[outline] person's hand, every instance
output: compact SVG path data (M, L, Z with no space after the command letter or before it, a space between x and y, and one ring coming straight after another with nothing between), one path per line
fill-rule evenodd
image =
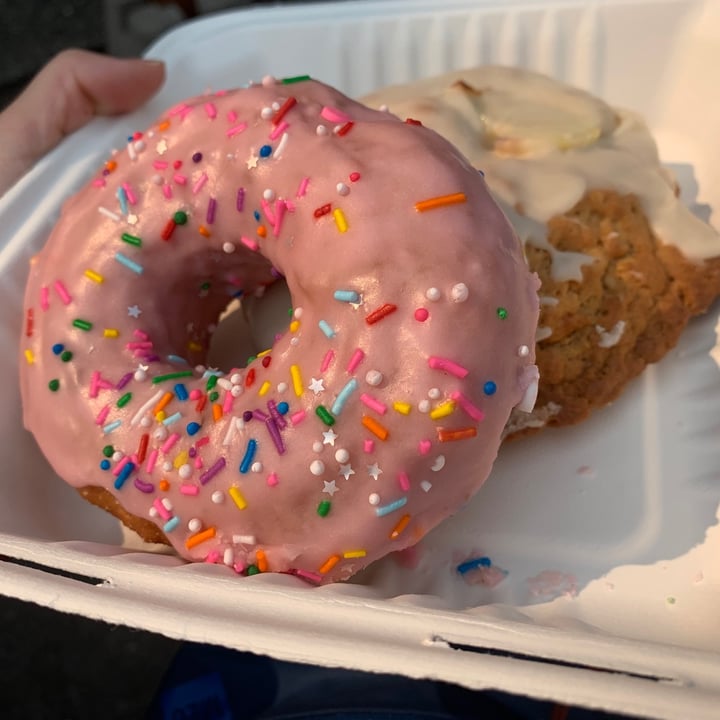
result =
M78 129L98 115L110 116L129 112L140 106L159 89L164 79L164 66L160 61L133 59L119 59L87 51L65 50L53 58L37 75L17 99L0 114L0 196L41 157L55 146L67 135Z

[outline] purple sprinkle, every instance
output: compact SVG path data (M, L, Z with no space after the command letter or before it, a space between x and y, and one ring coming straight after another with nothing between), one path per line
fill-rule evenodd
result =
M191 447L188 452L190 458L195 458L197 454L197 451L195 447Z
M244 207L244 202L245 192L244 188L239 188L237 192L236 205L236 209L240 212L242 212Z
M279 454L281 455L285 453L285 448L283 440L276 423L272 417L268 417L265 422L266 426Z
M215 198L210 198L206 214L206 222L210 225L214 223L217 203Z
M192 155L192 161L196 163L200 162L202 159L202 153L198 152L197 152Z
M150 355L144 356L143 360L146 362L157 362L161 360L161 359L158 355L154 354Z
M212 478L224 469L226 465L226 461L224 457L220 457L207 471L200 476L200 483L205 486Z
M138 477L134 479L134 484L137 489L142 492L148 494L154 492L154 484L149 482L145 482Z
M131 372L124 375L116 385L116 389L119 390L123 389L132 379L135 373Z
M278 410L275 401L271 399L272 400L268 400L267 405L269 412L272 418L279 429L283 429L287 426L287 422Z
M265 421L267 420L269 416L261 410L259 409L254 409L256 410L252 411L252 415L253 419L262 420L260 421Z
M243 412L243 421L245 422L249 422L253 419L253 415L252 411L247 410Z

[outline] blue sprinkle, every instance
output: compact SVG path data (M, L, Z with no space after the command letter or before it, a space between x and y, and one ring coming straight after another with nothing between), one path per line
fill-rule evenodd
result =
M326 337L330 339L334 337L336 334L333 328L324 320L320 320L318 324L320 329Z
M257 441L254 439L249 439L245 453L239 468L240 472L244 474L248 472L252 463L255 453L257 446Z
M103 470L107 470L110 468L111 464L109 460L107 459L103 459L100 463L100 468Z
M144 269L141 265L132 260L123 254L118 251L115 255L115 259L120 263L137 274L142 274Z
M122 423L121 420L116 420L106 425L102 429L104 434L108 434L119 427Z
M478 173L483 177L485 176L485 173L481 170L478 169Z
M168 426L173 424L181 419L182 415L180 410L172 415L167 417L162 421L164 426Z
M134 463L130 462L125 464L114 482L114 486L117 490L121 489L124 484L136 467Z
M399 499L387 505L375 508L376 516L378 517L382 517L399 509L403 507L407 502L407 498L408 497L404 496Z
M483 390L486 395L492 395L496 392L497 388L496 383L492 381L488 381L483 385Z
M261 217L260 212L257 210L255 210L253 214L256 221L260 221Z
M336 416L340 414L350 396L358 387L358 381L353 377L339 392L331 408L332 414Z
M180 401L184 401L188 400L189 396L187 389L183 383L179 383L174 386L174 391L177 397Z
M117 195L119 202L122 214L127 215L128 213L127 194L124 188L120 187L117 191Z
M64 345L60 343L57 343L52 346L52 350L53 354L58 355L62 353L64 349Z
M358 293L354 291L348 290L336 290L333 295L334 299L343 302L353 303L357 303L360 301L360 297Z
M491 567L492 563L489 557L484 556L482 557L468 560L458 565L456 569L461 575L480 567Z
M174 516L164 524L163 529L164 532L170 532L176 528L179 525L180 521L179 517Z
M184 358L177 355L171 354L167 356L167 361L182 365L189 365L188 361Z
M281 401L281 402L277 404L277 409L280 414L283 415L287 414L289 410L289 405L286 401Z
M188 434L188 435L192 436L194 435L200 430L201 426L199 423L195 422L191 422L187 425L186 430Z
M269 156L272 152L272 147L269 145L264 145L260 148L259 153L260 157L264 158Z

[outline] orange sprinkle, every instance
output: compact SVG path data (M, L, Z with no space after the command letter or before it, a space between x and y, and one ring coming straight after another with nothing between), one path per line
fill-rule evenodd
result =
M438 439L440 442L444 442L467 439L477 436L477 429L472 426L468 427L452 430L447 430L439 428L437 430Z
M405 530L411 519L411 515L407 514L400 519L391 532L389 536L389 539L393 540L398 538L401 533Z
M170 127L171 123L169 119L165 119L158 124L158 130L162 132L166 130Z
M170 484L165 478L161 479L159 483L159 487L161 491L166 491L170 488Z
M110 160L105 163L105 169L109 172L113 172L117 167L117 162L113 160Z
M421 212L434 209L445 206L454 204L463 203L466 201L466 195L461 192L430 198L416 202L414 206L416 211Z
M186 548L190 549L202 543L215 537L216 531L216 527L211 527L190 536L186 539L185 544Z
M171 402L175 395L171 392L166 392L158 402L154 409L152 414L155 416L165 408Z
M389 437L389 431L384 426L373 418L365 415L364 414L361 421L363 426L371 432L381 440L384 441Z
M264 225L259 225L256 231L257 235L261 237L261 238L265 238L267 234L267 231Z
M340 555L331 555L325 562L318 570L318 573L325 574L335 567L341 559Z
M188 349L198 352L202 351L203 348L202 345L196 342L192 341L191 340L188 344Z
M211 237L211 234L207 227L203 225L200 225L198 229L199 233L205 237L207 238Z
M268 572L268 562L265 553L261 548L256 551L256 565L258 569L262 572Z
M212 412L214 421L217 422L223 417L223 410L220 404L215 403L212 407Z

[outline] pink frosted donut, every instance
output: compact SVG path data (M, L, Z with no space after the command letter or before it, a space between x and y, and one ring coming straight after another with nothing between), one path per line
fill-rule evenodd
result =
M192 99L173 108L145 134L137 133L66 206L43 251L32 261L26 294L21 379L25 423L59 476L88 496L99 488L107 507L135 527L153 528L187 560L223 563L239 573L290 572L317 583L346 578L382 555L411 545L469 498L487 479L511 408L532 405L537 373L533 361L538 306L536 277L529 273L513 230L488 194L483 178L447 141L419 124L369 109L312 79L294 78ZM294 306L287 331L269 348L225 373L203 367L214 325L232 297L258 293L280 275L286 278Z

